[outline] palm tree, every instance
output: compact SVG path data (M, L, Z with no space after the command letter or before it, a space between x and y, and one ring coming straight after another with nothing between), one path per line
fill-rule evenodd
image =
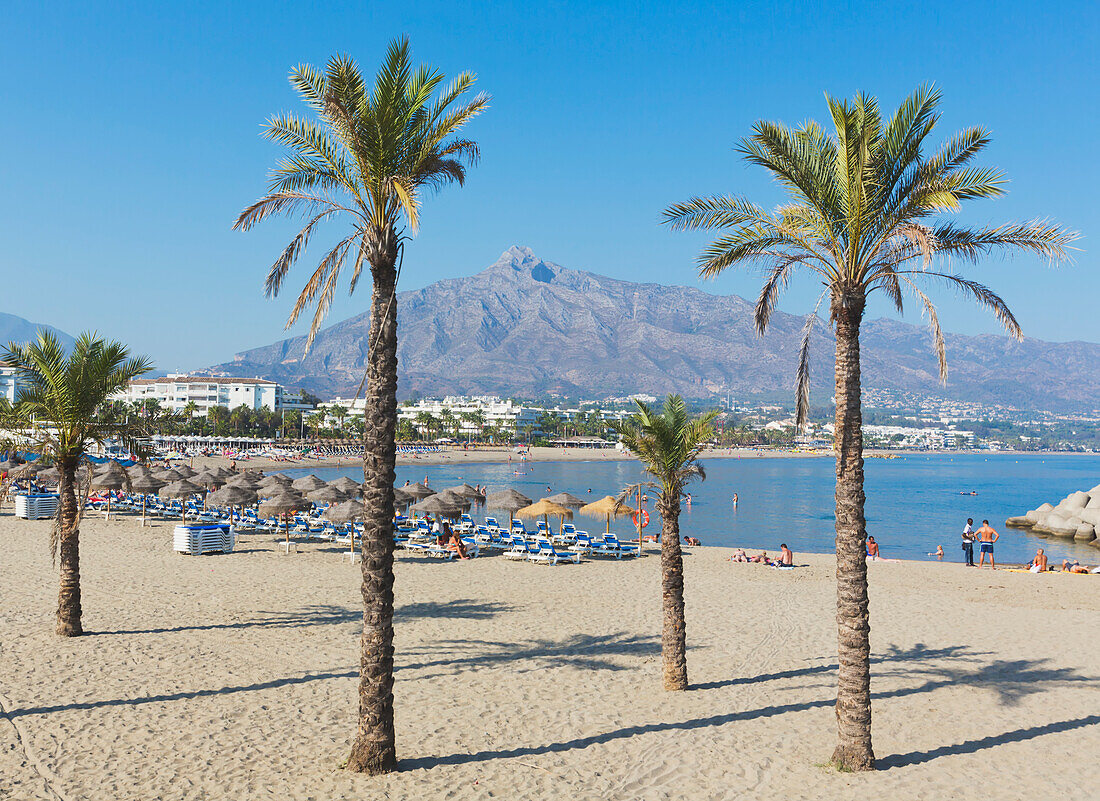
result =
M24 344L9 343L2 359L14 368L20 383L14 412L22 427L29 429L41 453L52 457L60 473L58 518L50 542L55 559L60 551L60 584L56 630L61 637L82 635L79 563L79 526L82 504L77 497L77 469L85 462L88 446L119 438L130 449L136 451L135 436L144 430L140 420L128 421L108 399L128 386L131 380L153 369L150 360L130 357L126 346L85 333L78 338L69 355L52 332L42 330L36 341Z
M922 86L887 120L882 119L875 99L861 94L851 102L826 98L835 132L828 134L814 121L794 129L778 123L759 122L738 149L749 163L768 169L790 196L788 202L772 212L739 197L696 198L665 210L665 222L678 230L715 229L724 233L703 250L698 261L701 274L710 277L740 263L762 265L766 277L755 308L756 329L763 335L779 297L795 274L806 270L824 285L818 304L829 297L829 319L835 330L835 384L836 530L839 670L837 699L838 743L832 759L840 769L866 770L874 768L870 723L869 627L865 538L859 329L869 295L881 290L900 313L906 293L928 314L942 381L947 376L944 341L935 308L921 286L930 282L951 286L990 310L1013 337L1022 338L1020 327L1004 301L987 286L952 272L945 260L976 263L991 252L1021 249L1052 259L1065 259L1065 248L1077 235L1044 220L973 228L940 218L968 200L1002 195L1004 179L998 170L966 166L988 145L989 135L983 128L966 128L926 158L921 152L938 119L939 91ZM817 318L816 307L804 325L797 375L797 420L804 425L808 407L810 333Z
M646 471L654 477L660 489L656 504L662 520L661 549L663 626L662 634L663 679L665 690L686 690L688 686L686 658L686 634L683 567L679 529L682 496L685 485L695 478L706 479L703 467L696 461L713 432L711 425L718 413L710 412L691 420L681 396L669 395L660 414L655 413L645 403L635 400L638 411L615 427L624 446L640 459Z
M331 304L340 273L352 255L349 291L354 292L364 265L368 265L373 283L368 337L364 423L365 532L362 541L362 593L366 607L361 642L358 732L347 763L348 770L378 774L396 768L393 714L393 489L396 453L397 323L395 295L406 225L410 235L418 229L422 192L453 182L464 183L466 165L477 161L477 144L455 136L468 121L488 107L488 96L465 97L477 79L464 72L443 88L444 75L430 66L412 67L407 38L392 42L372 88L367 86L356 63L344 56L332 57L323 72L305 65L291 71L291 83L318 118L311 121L287 113L270 118L265 135L292 151L273 173L269 194L242 211L234 227L245 230L276 214L308 214L309 220L273 264L266 283L267 294L278 295L286 275L320 223L342 216L351 222L351 232L326 253L302 290L288 320L289 327L311 303L316 306L306 345L307 352Z

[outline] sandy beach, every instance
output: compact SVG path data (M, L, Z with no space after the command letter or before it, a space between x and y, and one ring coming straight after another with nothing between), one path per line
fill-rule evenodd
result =
M331 544L302 544L299 554L283 555L269 536L246 536L235 554L188 558L170 551L171 523L139 529L132 519L87 519L81 527L84 621L90 636L62 641L52 633L57 580L46 545L49 522L15 520L8 506L1 518L0 799L446 799L1016 799L1093 797L1100 777L1100 644L1095 635L1100 595L1097 577L980 572L949 564L875 563L870 567L875 745L881 771L846 775L823 766L832 750L835 655L833 559L799 554L795 572L727 562L728 549L696 548L686 559L690 692L660 691L658 559L543 567L491 557L446 564L399 554L397 569L397 715L400 773L373 779L341 772L355 723L359 571Z

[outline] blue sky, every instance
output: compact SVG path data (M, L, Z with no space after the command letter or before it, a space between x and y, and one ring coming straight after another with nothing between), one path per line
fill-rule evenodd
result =
M975 205L964 216L973 224L1051 216L1083 233L1073 265L1055 270L1026 255L971 268L972 275L1004 293L1031 337L1100 340L1095 202L1100 16L1090 3L957 2L788 4L498 3L354 3L6 4L5 27L0 220L4 310L74 332L93 327L153 357L161 369L196 369L282 337L291 294L271 302L261 295L265 272L291 232L291 223L269 223L245 235L230 229L238 210L261 194L280 150L259 136L261 122L272 112L301 108L285 80L290 67L346 51L372 73L392 37L407 32L417 61L429 61L449 74L470 69L493 98L492 109L466 129L482 146L483 159L463 188L449 188L426 202L421 233L407 250L402 289L481 270L512 244L528 245L549 261L627 279L695 285L713 292L755 296L759 278L743 271L702 283L692 267L703 236L670 233L657 223L661 208L693 194L735 192L772 206L781 196L764 175L736 159L732 146L761 118L795 123L824 116L823 92L846 97L864 89L890 110L920 83L934 80L944 92L942 137L972 123L990 127L995 138L983 163L1001 167L1011 179L1007 198ZM970 333L998 330L990 318L949 294L940 297L945 329ZM368 307L368 286L336 301L332 323ZM805 314L817 293L810 282L796 285L781 308ZM308 259L291 276L289 287L303 280Z

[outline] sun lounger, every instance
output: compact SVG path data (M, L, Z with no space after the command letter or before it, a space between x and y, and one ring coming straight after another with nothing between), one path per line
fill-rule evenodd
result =
M544 539L540 539L533 551L535 551L527 556L529 561L550 565L555 565L561 562L567 562L580 563L582 554L575 552L564 553L556 551L552 543L548 540Z

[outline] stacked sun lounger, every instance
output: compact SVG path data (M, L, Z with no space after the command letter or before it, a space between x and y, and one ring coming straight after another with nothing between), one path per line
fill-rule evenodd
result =
M56 514L59 499L58 495L50 493L28 493L15 495L15 517L33 520L51 518Z
M174 530L173 542L175 551L192 555L201 555L207 553L231 553L235 545L235 532L232 526L225 524L177 525Z

